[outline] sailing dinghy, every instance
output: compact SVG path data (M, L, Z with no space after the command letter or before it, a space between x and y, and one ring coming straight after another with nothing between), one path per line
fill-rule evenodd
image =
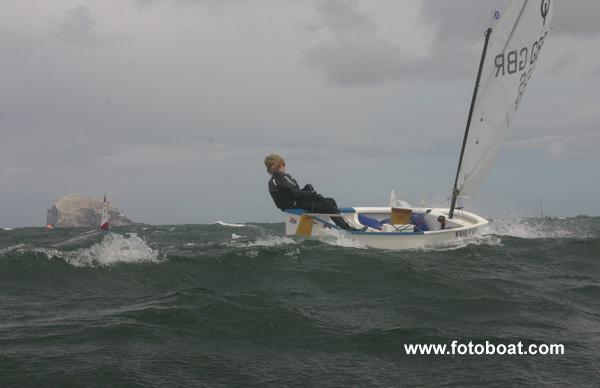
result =
M105 192L104 196L102 212L100 227L103 230L109 230L109 221L108 206L108 202L106 197L106 193Z
M513 0L502 15L497 11L494 16L495 22L485 33L485 41L474 89L456 175L453 187L450 208L427 208L397 207L395 201L388 207L356 207L341 209L341 215L352 224L367 226L367 230L350 232L339 229L327 214L312 214L300 209L286 209L286 235L326 237L334 233L345 233L353 239L369 247L394 250L417 248L455 241L487 232L488 220L457 206L461 198L474 194L488 174L503 142L513 118L521 103L524 92L529 82L550 28L555 0Z

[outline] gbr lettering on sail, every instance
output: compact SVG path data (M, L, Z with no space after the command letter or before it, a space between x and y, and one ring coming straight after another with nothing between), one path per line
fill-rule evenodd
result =
M515 100L515 110L517 110L522 98L524 92L531 77L544 44L544 41L548 33L548 29L545 29L540 37L529 44L518 49L502 53L497 55L494 60L495 68L495 78L502 77L511 77L519 75L520 81L518 88L517 96ZM546 24L546 18L548 14L551 0L541 0L540 13L543 21L544 28Z

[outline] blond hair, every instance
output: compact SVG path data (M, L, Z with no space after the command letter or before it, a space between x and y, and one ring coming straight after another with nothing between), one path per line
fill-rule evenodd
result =
M268 173L272 174L277 171L280 167L285 165L285 161L284 160L280 155L276 154L271 154L266 157L265 158L264 163L267 169Z

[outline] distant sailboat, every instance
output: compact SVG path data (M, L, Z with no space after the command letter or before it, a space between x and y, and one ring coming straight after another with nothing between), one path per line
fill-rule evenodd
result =
M106 196L106 192L104 195L103 207L102 212L102 216L101 220L100 227L103 230L109 230L109 221L108 208L108 204Z

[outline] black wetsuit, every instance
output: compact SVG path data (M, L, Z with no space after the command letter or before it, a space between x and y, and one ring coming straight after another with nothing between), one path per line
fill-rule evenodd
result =
M333 214L339 214L340 212L337 206L336 201L332 198L325 198L314 190L311 185L307 185L301 190L295 179L290 175L279 172L275 172L269 180L268 184L269 192L278 208L282 210L287 209L298 208L306 210L312 213ZM335 224L344 229L351 230L355 229L350 225L341 217L331 217Z

